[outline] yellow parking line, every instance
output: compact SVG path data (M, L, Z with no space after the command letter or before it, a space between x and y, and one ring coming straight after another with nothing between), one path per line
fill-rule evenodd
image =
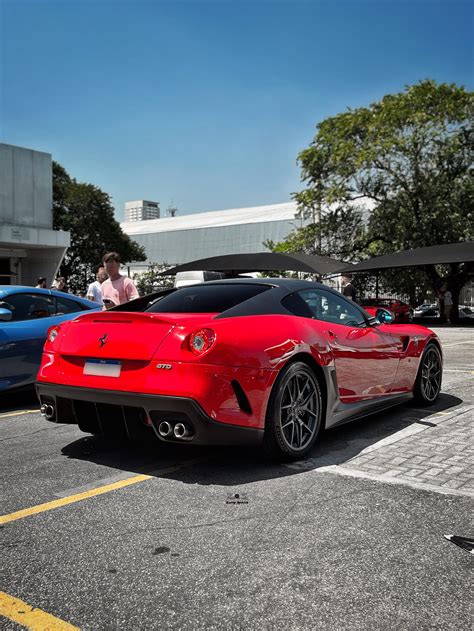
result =
M32 607L23 601L4 592L0 591L0 615L21 625L33 631L79 631L79 628L37 608Z
M135 476L93 489L63 498L62 498L21 510L16 512L0 516L0 524L3 524L36 514L54 509L73 503L109 492L118 489L144 481L149 479L154 476L142 475Z
M38 409L34 410L25 410L0 414L0 418L3 418L15 416L25 414L33 413L37 413L41 410Z

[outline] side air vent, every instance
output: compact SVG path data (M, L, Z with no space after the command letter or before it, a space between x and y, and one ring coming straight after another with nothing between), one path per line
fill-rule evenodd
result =
M248 414L252 414L252 409L249 401L245 393L240 384L237 380L232 380L231 384L238 402L240 409L244 412Z

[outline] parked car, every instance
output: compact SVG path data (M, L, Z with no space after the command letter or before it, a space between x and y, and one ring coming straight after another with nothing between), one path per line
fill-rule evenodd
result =
M20 286L2 285L0 289L0 391L34 383L41 359L42 351L48 329L53 325L58 324L88 310L102 308L96 303L59 291Z
M468 306L463 305L459 305L459 319L467 319L471 320L474 319L474 309Z
M275 458L298 459L310 452L322 427L332 427L414 398L420 406L435 403L441 388L442 360L440 341L432 331L419 325L386 325L369 316L361 307L338 292L316 282L266 278L213 281L144 297L99 314L89 314L50 328L36 385L44 417L53 422L77 424L82 431L97 434L132 436L146 431L164 443L213 444L262 443L265 452ZM390 321L390 313L380 308L381 320Z
M363 298L360 304L367 310L368 308L375 310L378 308L384 308L392 312L394 316L394 323L400 323L404 322L407 323L412 322L413 318L413 311L409 304L396 299L388 298Z
M413 316L417 318L430 317L439 317L440 313L439 312L439 306L435 303L429 304L431 303L425 303L416 307L413 312Z

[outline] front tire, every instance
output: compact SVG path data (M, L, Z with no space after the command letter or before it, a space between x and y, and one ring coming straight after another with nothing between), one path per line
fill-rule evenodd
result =
M424 406L429 406L434 404L438 398L441 390L442 372L442 359L441 354L437 346L430 342L426 347L421 357L417 376L414 388L414 399L417 404Z
M279 375L271 393L267 411L263 448L266 456L272 459L287 460L295 460L300 459L307 455L315 443L322 425L323 413L323 402L320 385L316 376L309 366L303 362L295 362L284 367Z

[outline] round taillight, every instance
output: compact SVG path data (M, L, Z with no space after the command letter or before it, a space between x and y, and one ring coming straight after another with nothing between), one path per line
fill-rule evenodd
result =
M189 349L196 355L201 355L210 349L214 343L216 338L215 333L212 329L205 328L195 331L190 335L189 340Z
M56 338L58 334L59 330L59 327L55 326L53 326L48 330L47 337L48 341L53 342Z

